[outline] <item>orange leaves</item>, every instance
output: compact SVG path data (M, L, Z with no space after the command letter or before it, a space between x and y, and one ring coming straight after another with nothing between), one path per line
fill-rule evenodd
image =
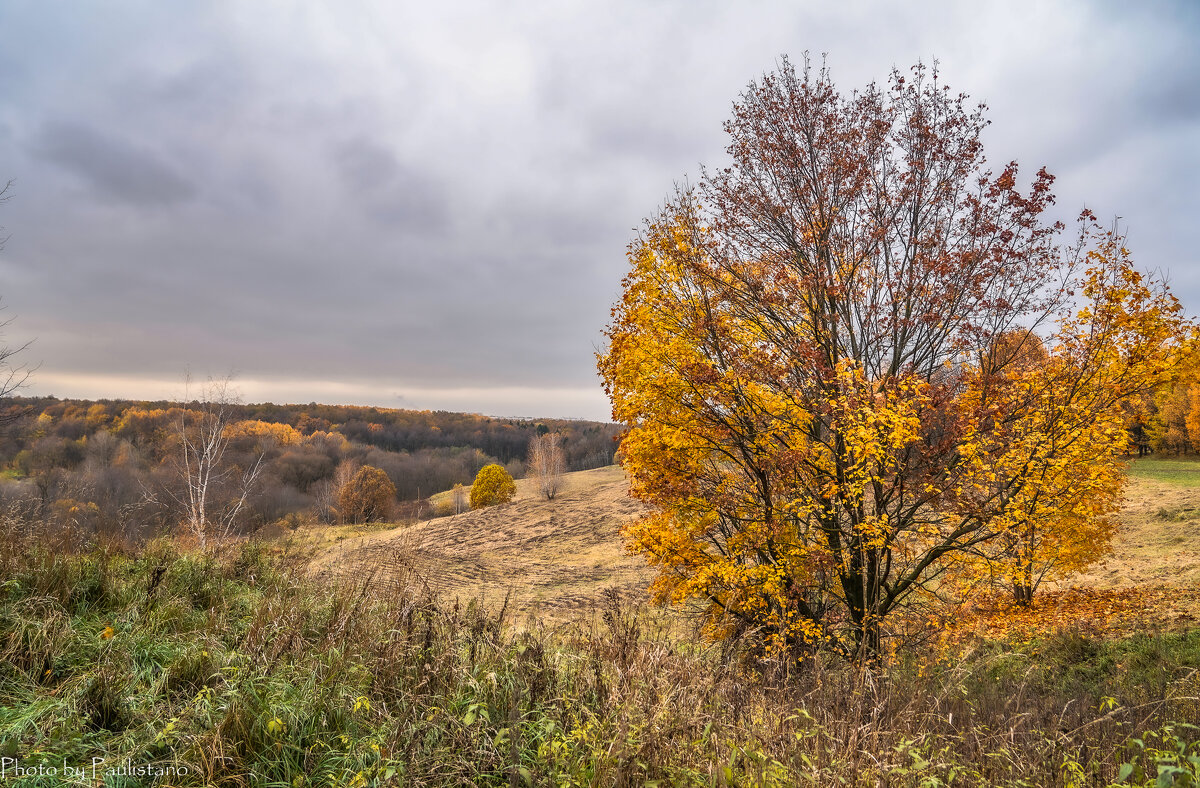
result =
M1066 630L1092 636L1126 636L1157 627L1167 627L1193 621L1195 608L1200 604L1200 592L1170 587L1131 587L1115 589L1071 588L1043 593L1029 606L1018 605L1007 595L979 595L963 605L947 609L932 617L929 623L938 630L938 638L944 650L952 653L975 639L991 640L1009 638L1025 640Z
M259 420L246 420L233 423L225 427L225 437L230 439L249 438L259 441L270 440L282 446L296 445L304 441L304 436L292 426L286 423L266 422Z
M711 276L705 242L681 243L681 230L656 225L630 254L634 264L599 367L613 399L614 417L631 425L620 446L634 495L658 507L659 512L624 528L630 550L643 554L663 571L654 589L661 601L705 600L712 618L765 629L772 644L806 642L813 631L851 653L912 595L934 586L1003 587L1018 600L1029 601L1040 583L1079 571L1106 553L1125 477L1120 457L1127 445L1124 403L1137 386L1153 385L1174 344L1163 332L1180 328L1169 299L1155 297L1121 258L1092 278L1087 290L1103 310L1083 309L1046 338L1024 328L982 337L973 357L949 355L922 375L912 364L895 375L871 375L863 360L844 355L826 368L801 366L796 360L828 340L812 325L779 326L772 322L773 302L740 301L723 291L735 275ZM1107 316L1102 330L1080 330L1102 310ZM754 262L747 270L761 274L769 268Z
M342 520L348 523L366 523L376 521L384 521L390 518L394 507L396 496L396 488L388 475L381 469L367 465L361 467L342 487L338 492L338 510Z
M1179 361L1171 371L1171 381L1154 396L1144 396L1136 403L1138 407L1131 408L1133 421L1140 425L1149 425L1149 439L1156 450L1176 453L1200 450L1200 339L1194 334L1187 337L1178 350Z

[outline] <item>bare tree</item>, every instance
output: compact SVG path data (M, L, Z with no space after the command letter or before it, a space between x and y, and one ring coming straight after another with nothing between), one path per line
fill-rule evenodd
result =
M29 347L32 342L26 342L19 346L11 347L6 345L0 346L0 398L7 397L26 385L33 370L27 364L14 364L14 357ZM0 321L0 337L4 329L11 323L11 319Z
M532 438L528 450L527 471L530 477L535 479L538 491L548 500L552 500L560 489L565 460L560 433L552 432Z
M14 357L29 347L30 341L19 346L11 347L0 344L0 399L7 396L26 385L33 370L24 364L14 364ZM9 180L0 190L0 204L8 200L11 184ZM0 424L16 418L21 413L15 412L7 416L0 416ZM11 319L0 321L0 337L5 328L11 323ZM4 243L7 239L3 234L3 228L0 228L0 249L3 249Z
M174 495L185 511L187 529L198 541L202 549L207 548L210 537L218 540L230 534L252 491L263 468L263 454L240 467L225 458L228 441L226 427L231 423L233 406L237 404L236 396L230 388L230 377L217 380L210 379L203 388L200 399L181 408L175 423L175 433L178 440L178 472L183 485L183 492L173 491Z

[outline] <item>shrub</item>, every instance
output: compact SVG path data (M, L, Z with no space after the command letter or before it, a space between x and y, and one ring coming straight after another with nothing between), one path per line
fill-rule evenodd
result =
M341 488L338 499L342 520L349 523L361 523L386 520L390 518L396 495L396 488L385 472L373 466L364 466Z
M470 502L472 509L477 509L511 501L516 493L515 483L510 475L500 464L490 464L480 470L471 489Z
M562 443L562 436L556 431L532 438L529 445L526 467L530 476L534 479L539 492L548 500L552 500L560 489L565 465L565 456Z

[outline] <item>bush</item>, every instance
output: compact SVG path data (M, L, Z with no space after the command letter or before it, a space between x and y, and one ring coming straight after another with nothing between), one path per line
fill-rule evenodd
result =
M363 466L341 489L338 500L341 516L344 522L353 523L363 523L390 519L396 495L396 488L385 472L373 466Z
M484 467L480 470L471 489L470 502L472 509L477 509L511 501L515 495L516 491L514 480L503 467L497 464L492 464Z

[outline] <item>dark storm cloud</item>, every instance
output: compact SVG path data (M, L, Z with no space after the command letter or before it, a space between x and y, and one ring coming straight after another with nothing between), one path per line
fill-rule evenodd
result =
M50 121L43 125L34 144L35 154L75 174L94 189L101 199L113 198L140 207L151 207L185 202L196 194L196 187L149 149L105 134L78 122Z
M919 12L893 4L631 2L495 6L485 2L372 7L356 4L168 4L125 0L63 16L38 3L0 3L0 181L15 178L14 198L0 213L12 239L0 256L0 293L16 317L10 340L37 336L40 390L61 394L121 394L121 386L166 386L188 366L199 375L239 370L248 396L305 401L323 398L549 416L606 414L592 355L625 271L624 248L642 218L652 214L673 185L723 160L722 123L745 83L774 67L780 54L826 53L837 85L849 91L921 59L939 58L946 81L991 105L987 152L993 163L1019 158L1026 173L1045 163L1058 176L1059 212L1067 220L1085 204L1127 223L1141 264L1167 268L1190 311L1200 310L1200 285L1188 271L1200 241L1196 225L1198 164L1197 17L1188 4L1103 5L1075 0L928 4Z

